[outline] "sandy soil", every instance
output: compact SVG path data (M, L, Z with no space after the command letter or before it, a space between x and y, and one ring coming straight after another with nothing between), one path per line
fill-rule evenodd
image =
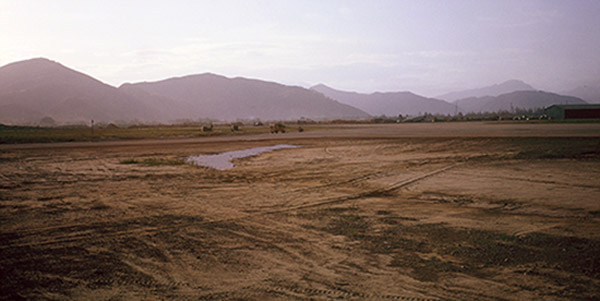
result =
M600 299L600 124L459 124L370 125L316 132L195 139L20 145L0 145L0 297L4 299L281 299L407 299L419 300L528 299ZM184 157L283 143L303 146L299 148L279 150L236 161L235 169L219 171L176 162ZM123 164L132 159L156 164Z

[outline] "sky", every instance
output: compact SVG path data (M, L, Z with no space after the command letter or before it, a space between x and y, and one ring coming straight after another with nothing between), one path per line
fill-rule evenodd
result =
M472 0L422 1L282 0L211 1L93 0L0 0L0 65L43 56L115 86L128 82L153 81L179 76L209 72L227 76L253 78L307 87L320 83L339 89L367 93L378 91L409 91L431 97L451 91L480 87L518 78L539 89L557 92L588 84L600 83L600 0Z

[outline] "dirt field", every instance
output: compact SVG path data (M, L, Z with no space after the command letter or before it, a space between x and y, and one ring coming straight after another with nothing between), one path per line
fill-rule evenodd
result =
M282 299L395 299L399 300L548 299L600 299L600 124L532 124L442 123L434 124L369 125L303 133L186 139L15 145L0 145L0 296L4 299ZM180 163L186 156L273 145L282 143L302 146L238 160L234 169L218 171Z

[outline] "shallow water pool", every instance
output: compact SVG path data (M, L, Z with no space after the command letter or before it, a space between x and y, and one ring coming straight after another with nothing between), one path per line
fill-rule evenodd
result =
M219 170L226 170L236 167L231 161L236 159L254 156L258 155L262 153L280 149L295 148L300 147L296 145L280 144L272 146L259 147L248 149L225 152L219 154L191 156L186 158L186 162L200 166L212 168Z

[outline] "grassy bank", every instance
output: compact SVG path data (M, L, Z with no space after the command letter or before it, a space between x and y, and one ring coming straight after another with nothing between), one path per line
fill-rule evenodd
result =
M229 126L215 126L211 132L203 132L200 126L143 126L123 128L103 128L91 130L90 128L80 127L76 128L60 127L53 128L39 127L8 126L0 125L0 143L8 144L25 143L38 143L61 142L84 141L99 141L120 140L143 139L177 138L211 136L234 135L265 133L269 132L268 126L255 127L251 126L245 127L238 131L232 132Z

